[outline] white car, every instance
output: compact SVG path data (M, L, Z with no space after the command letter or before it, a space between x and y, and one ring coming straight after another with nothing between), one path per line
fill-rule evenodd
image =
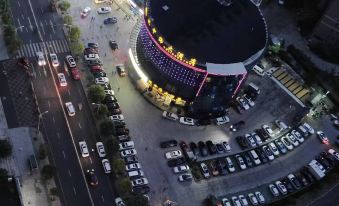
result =
M245 139L246 137L247 141L251 147L256 147L256 142L253 137L249 134L245 134Z
M267 125L263 125L262 127L267 134L271 137L273 136L273 132L271 128Z
M230 121L228 117L226 116L222 116L215 119L216 126L217 125L221 125L229 122Z
M270 149L275 156L279 156L280 153L278 149L274 143L272 142L271 141L268 145Z
M162 115L165 119L167 119L177 121L179 119L178 115L167 111L164 111Z
M223 198L222 201L223 206L232 206L230 202L227 198Z
M192 175L187 173L188 174L183 174L178 176L178 178L179 182L190 181L193 179Z
M202 162L200 165L202 170L202 172L204 176L204 178L209 178L210 176L210 174L208 168L206 164Z
M129 171L141 169L141 167L140 163L134 163L126 165L126 171Z
M46 61L44 57L44 55L41 51L37 51L39 52L36 52L37 60L39 66L43 66L46 65Z
M237 97L236 99L241 106L246 110L249 110L250 108L250 106L246 103L244 99L240 97Z
M230 152L231 150L231 148L228 142L226 141L225 141L222 143L224 147L226 152Z
M121 151L120 155L121 153L121 157L125 157L135 155L137 154L137 151L134 149L129 149L127 150Z
M173 168L174 173L180 173L189 171L189 169L190 169L188 165L179 165L181 166L177 166Z
M75 116L75 109L72 103L70 102L66 102L65 104L67 112L69 116Z
M329 149L328 152L328 153L332 155L338 160L339 160L339 153L337 152L333 149Z
M148 183L148 182L147 178L141 178L137 179L131 181L133 187L142 186L143 185L147 185Z
M108 159L103 159L102 162L103 167L106 174L111 173L111 167L109 162Z
M255 206L259 204L258 200L257 199L253 193L249 193L248 196L249 199L253 206L254 205Z
M242 206L238 198L239 197L234 196L231 198L234 206Z
M67 83L65 75L63 73L59 73L57 74L60 85L60 86L64 87L62 86L67 86Z
M80 150L83 158L84 157L88 157L89 155L89 151L87 145L85 141L81 141L79 142Z
M281 181L276 181L275 184L281 194L286 195L288 191L287 190L284 184L283 185Z
M243 98L251 107L255 106L255 102L249 97L246 95L244 95Z
M66 57L66 61L69 67L72 68L76 67L77 66L75 61L73 57L71 55L67 55Z
M260 204L264 204L265 203L265 199L262 193L258 191L257 192L256 190L255 195L257 198Z
M95 53L91 54L88 54L84 55L84 59L87 61L100 59L99 55L97 54L93 54Z
M261 139L258 134L257 135L254 131L252 134L251 132L251 135L256 142L257 145L259 145L263 143Z
M189 125L193 126L194 124L194 119L193 118L185 117L180 117L179 122L182 124Z
M239 195L238 197L240 201L242 206L248 206L249 205L247 200L245 196L243 195Z
M313 128L307 123L305 122L303 125L303 126L310 134L314 134L315 132Z
M169 159L173 159L178 158L182 156L182 152L179 150L176 150L168 152L165 154L165 156L168 160Z
M109 83L109 79L106 77L98 77L100 78L95 78L95 84L104 84Z
M81 13L81 17L87 17L91 10L91 8L89 7L85 7Z
M283 122L279 120L276 120L275 123L277 126L277 128L278 126L280 130L284 130L288 129L288 126Z
M242 157L238 154L236 155L235 156L236 160L237 159L239 165L242 170L245 170L247 167Z
M294 147L293 146L290 142L288 138L285 136L281 138L281 141L285 147L289 150L293 150Z
M287 136L289 141L290 141L291 145L292 143L294 147L300 146L299 145L299 144L298 140L294 137L295 136L290 133L289 133L285 136Z
M300 143L304 142L304 138L302 136L298 131L294 130L292 130L291 133Z
M279 196L279 191L276 185L272 184L268 184L270 185L268 186L270 191L271 191L272 195L275 197Z
M113 90L104 90L105 94L106 95L110 95L110 96L115 94Z
M50 55L50 59L53 67L58 67L59 66L59 62L56 54L51 53Z
M116 197L118 198L115 198L115 202L116 206L126 206L122 199L120 197Z
M235 168L231 159L229 158L231 157L227 157L225 158L228 169L230 173L231 173L235 172Z
M271 161L275 159L273 153L267 145L263 145L265 146L262 146L262 149L269 160L271 160Z
M105 157L106 155L104 146L102 142L97 142L96 145L97 150L99 157Z
M111 7L102 7L98 9L97 12L99 14L104 14L112 12L111 11Z
M132 141L126 141L128 142L123 142L119 144L119 150L122 151L120 150L130 149L134 148L134 142Z
M122 115L113 115L108 117L110 118L109 119L113 121L120 121L124 120L124 116Z

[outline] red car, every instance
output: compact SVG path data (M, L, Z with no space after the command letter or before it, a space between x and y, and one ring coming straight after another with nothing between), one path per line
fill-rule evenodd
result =
M76 68L72 68L71 71L73 79L78 80L80 79L80 76L78 68L74 67Z
M98 72L102 72L105 70L99 65L94 65L93 67L92 65L90 69L92 73Z

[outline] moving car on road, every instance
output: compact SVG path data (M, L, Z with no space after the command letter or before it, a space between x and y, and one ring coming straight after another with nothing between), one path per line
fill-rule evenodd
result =
M99 157L105 157L106 155L104 146L102 142L97 142L96 145L97 150Z
M317 135L321 142L324 144L328 145L329 144L329 140L322 131L317 131Z
M110 39L109 44L111 48L111 49L115 51L117 48L118 50L118 45L116 41L115 40L111 40Z
M111 167L109 162L108 159L103 159L102 162L103 167L106 174L111 173Z
M86 175L88 183L92 186L98 185L98 179L96 175L95 174L94 169L91 169L86 171Z
M67 82L64 74L63 73L59 73L57 74L60 85L60 86L65 87L63 86L67 86Z
M52 53L51 52L50 57L51 63L53 67L58 67L59 66L59 62L56 54Z
M37 51L39 52L36 52L37 60L38 65L41 66L45 66L46 65L46 61L44 57L44 55L41 51Z
M75 61L73 57L70 55L68 55L64 58L66 58L66 62L69 68L73 68L77 66Z
M75 116L75 109L72 103L73 102L66 102L65 104L67 112L69 116Z
M118 73L120 77L122 77L126 76L126 72L123 64L119 64L115 66L117 67L116 68Z
M80 150L83 158L84 157L88 157L89 155L89 151L87 145L85 141L80 141L79 144Z
M164 111L162 115L163 117L163 118L171 120L177 121L179 118L177 114L166 111Z

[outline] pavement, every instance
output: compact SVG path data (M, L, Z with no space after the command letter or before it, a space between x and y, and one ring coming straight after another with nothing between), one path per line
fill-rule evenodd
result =
M3 60L8 59L9 57L7 50L6 45L4 41L4 33L2 25L2 20L0 20L0 38L1 36L0 41L0 48L4 48L0 50L0 61Z

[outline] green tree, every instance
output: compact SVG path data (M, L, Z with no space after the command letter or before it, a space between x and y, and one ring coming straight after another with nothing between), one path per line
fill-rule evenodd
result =
M21 40L19 38L15 37L14 37L7 47L8 47L9 52L12 54L16 53L17 49L18 51L21 45Z
M8 140L0 140L0 158L5 158L9 157L12 153L12 146Z
M100 104L96 110L96 115L99 117L105 117L108 113L108 109L106 105L102 104Z
M105 97L105 95L104 88L102 86L98 85L91 85L88 89L88 95L92 102L97 103L99 103L103 101Z
M70 15L66 15L63 17L64 23L64 24L68 25L72 25L73 21L72 17Z
M50 194L54 196L58 196L58 194L59 196L58 191L56 187L54 187L50 189Z
M8 178L8 171L6 169L0 168L0 182L6 182Z
M9 12L5 12L2 14L2 18L3 24L8 25L11 23L11 18Z
M104 120L100 125L100 130L102 134L102 135L107 136L112 135L114 131L114 126L112 121L108 120Z
M80 39L81 33L80 28L76 26L72 26L71 28L70 26L69 36L70 40L76 42Z
M121 196L125 196L129 193L131 192L132 188L131 182L130 182L129 178L122 178L117 181L116 187L118 191L118 192Z
M47 154L47 149L45 145L44 144L40 144L39 149L39 159L42 160L46 158Z
M125 205L132 206L147 206L149 205L148 201L146 197L140 194L132 194L130 195L129 195L125 197L124 198L124 202L127 204Z
M119 143L117 139L110 137L112 138L108 139L106 143L109 150L110 151L113 153L113 157L114 156L118 153L119 149Z
M42 169L41 171L42 177L46 180L53 178L53 177L55 174L56 168L54 166L50 165L45 165Z
M64 12L68 10L70 7L71 6L69 2L67 1L61 1L58 6L60 10Z
M116 175L121 176L125 174L125 164L124 160L123 160L120 158L116 158L112 160L114 161L113 162L112 166L114 169Z
M74 55L77 56L81 55L84 49L84 48L83 44L78 41L74 42L71 42L70 47L71 50Z
M0 12L1 14L8 11L8 1L7 0L3 0L1 1L0 2Z

